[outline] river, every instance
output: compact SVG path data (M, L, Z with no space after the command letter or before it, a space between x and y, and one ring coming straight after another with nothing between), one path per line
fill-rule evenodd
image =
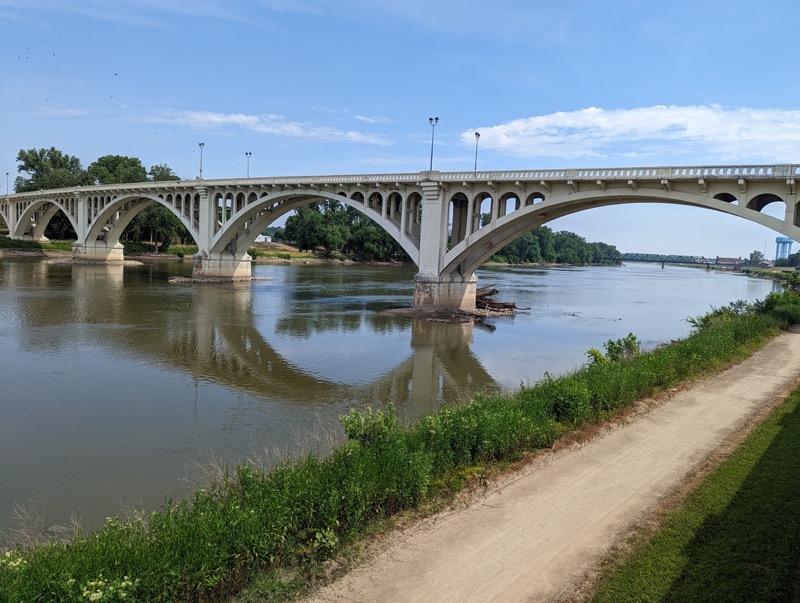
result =
M441 406L467 399L469 392L489 388L512 388L576 368L584 362L588 348L633 332L648 347L689 334L687 318L739 299L760 300L778 285L728 272L648 264L574 268L498 267L479 271L480 284L496 284L501 298L531 309L514 317L489 319L483 325L449 324L384 315L380 310L411 304L414 269L404 267L287 264L254 266L254 275L268 279L236 284L170 284L168 276L191 274L191 261L156 262L126 267L58 264L39 259L0 259L0 531L19 528L15 509L21 507L43 527L68 524L73 515L90 529L101 525L105 517L133 508L158 509L166 499L186 496L212 457L234 463L247 458L269 459L323 448L340 433L336 417L351 407L394 401L403 420L412 420Z

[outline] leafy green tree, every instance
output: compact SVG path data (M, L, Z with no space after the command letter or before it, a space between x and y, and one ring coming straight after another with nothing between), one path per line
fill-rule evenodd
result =
M554 244L557 256L556 261L560 263L575 264L580 264L591 263L591 252L585 239L574 233L567 231L560 231L555 233Z
M535 229L533 232L536 237L538 242L542 261L548 263L552 263L557 261L557 256L555 248L555 239L553 231L548 226L542 226Z
M52 146L50 149L20 149L17 158L18 165L17 172L29 174L27 177L20 175L15 179L14 188L16 192L23 192L79 186L86 183L87 176L78 158L67 155ZM52 239L75 239L77 235L68 218L63 212L58 212L50 221L45 230L45 236Z
M505 258L508 263L530 263L541 262L542 258L538 240L533 230L520 236L511 243L503 248L499 253Z
M791 254L785 259L775 260L775 266L784 267L793 267L797 268L800 267L800 251L795 253Z
M396 257L409 258L400 245L385 231L359 211L334 200L323 201L297 209L295 214L287 219L284 230L275 232L275 238L295 243L301 251L314 249L321 246L329 253L339 251L366 260L386 261Z
M295 243L301 252L307 250L312 251L322 244L324 223L322 214L314 203L308 206L299 208L295 211L295 215L289 217L286 221L284 232L286 239Z
M87 176L78 158L67 155L53 147L49 149L36 149L20 150L17 157L18 166L16 171L28 173L28 177L18 176L15 180L14 187L16 192L24 192L78 186L86 183Z
M501 261L511 263L532 263L536 262L582 264L618 264L621 260L621 255L615 246L600 242L589 243L577 234L566 231L554 232L546 226L542 226L522 235L504 247L492 258L496 261Z
M107 155L97 159L97 160L89 165L87 171L90 182L100 184L110 184L143 182L147 180L147 171L138 158L116 155Z
M750 254L747 264L751 266L758 266L761 262L765 260L765 257L763 252L757 250L753 250Z
M151 167L148 173L149 180L154 181L176 181L181 179L174 171L165 164L158 164Z
M615 246L600 242L589 243L592 254L592 258L591 262L595 264L617 264L621 263L622 256Z

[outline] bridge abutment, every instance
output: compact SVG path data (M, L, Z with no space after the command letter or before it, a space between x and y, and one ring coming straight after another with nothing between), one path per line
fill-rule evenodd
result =
M237 280L244 279L248 279L252 277L251 256L247 253L244 258L238 258L229 253L213 254L207 256L203 253L199 253L193 256L193 278L208 278Z
M444 276L438 277L418 275L415 276L414 309L422 311L451 311L455 310L474 311L476 306L476 298L477 278L474 274L468 277L454 276Z

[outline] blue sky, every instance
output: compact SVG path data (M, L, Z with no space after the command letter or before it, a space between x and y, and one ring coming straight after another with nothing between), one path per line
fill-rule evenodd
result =
M800 4L793 0L767 0L757 3L734 0L559 0L459 0L73 0L0 0L0 170L16 174L18 150L52 146L80 158L85 166L105 154L135 155L147 166L165 163L185 179L198 176L201 140L205 178L244 177L250 152L250 176L407 172L426 170L430 159L430 116L437 116L434 169L473 169L476 130L481 133L478 154L479 169L510 169L758 163L800 163L800 46L791 26L800 18ZM755 249L774 255L776 233L743 220L702 210L658 205L639 205L592 210L553 222L549 226L613 244L623 251L745 256Z

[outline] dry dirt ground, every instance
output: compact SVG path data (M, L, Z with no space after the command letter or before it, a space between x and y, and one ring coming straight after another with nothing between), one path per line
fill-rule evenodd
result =
M538 456L520 471L491 485L486 493L466 505L421 521L407 529L394 532L367 555L367 561L334 583L318 591L311 600L317 602L412 602L563 601L577 598L602 560L636 528L652 518L656 509L679 492L723 450L730 447L797 383L800 373L800 332L783 334L743 363L673 394L631 420L604 430L590 440Z

